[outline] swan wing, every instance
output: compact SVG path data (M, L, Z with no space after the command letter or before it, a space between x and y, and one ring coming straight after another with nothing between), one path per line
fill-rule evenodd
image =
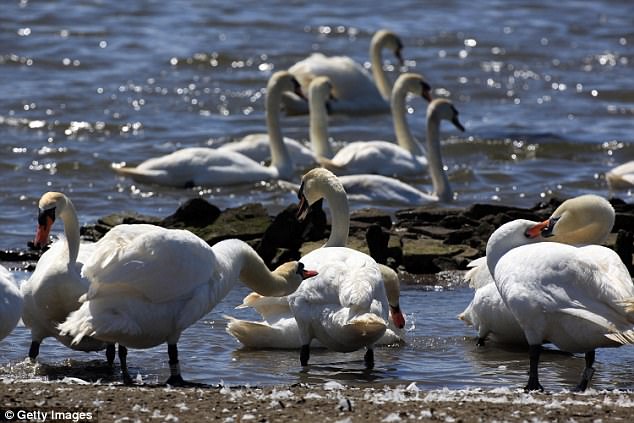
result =
M493 277L490 272L488 268L486 260L486 256L474 260L470 262L468 266L469 270L467 272L464 277L466 282L468 282L470 287L477 289L494 282Z
M99 241L98 247L83 269L83 273L91 282L86 299L115 295L139 295L155 303L183 298L200 285L209 283L215 263L215 258L211 249L206 243L189 231L172 229L166 229L151 225L120 225L114 228Z
M410 206L414 204L418 205L439 200L436 196L422 192L412 186L397 179L381 175L374 175L366 174L364 175L344 175L339 178L345 189L349 199L356 202L372 204L382 204L394 206L399 206L401 205Z

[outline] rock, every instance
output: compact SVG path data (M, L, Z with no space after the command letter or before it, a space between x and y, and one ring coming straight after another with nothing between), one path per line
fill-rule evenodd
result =
M220 215L212 224L201 228L193 227L186 228L200 237L210 245L213 245L218 242L225 239L236 238L245 241L256 240L262 237L262 236L273 220L268 214L267 210L260 204L251 203L239 207L226 209Z
M353 212L350 217L351 222L360 222L367 223L372 225L376 224L386 229L390 229L393 223L392 218L390 214L382 210L371 208L367 209L364 209Z
M161 221L160 225L165 227L172 228L197 227L202 227L210 225L219 217L221 213L220 209L201 198L194 198L186 201L171 215Z
M447 245L438 240L430 238L422 238L412 239L404 237L402 240L403 244L403 251L402 264L408 272L415 273L434 273L442 270L434 260L439 257L451 257L461 253L464 249L463 247L454 245Z

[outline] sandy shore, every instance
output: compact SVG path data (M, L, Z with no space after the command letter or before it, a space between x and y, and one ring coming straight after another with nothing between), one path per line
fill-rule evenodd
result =
M611 392L590 390L581 394L567 392L526 394L520 390L499 389L491 390L445 390L421 391L413 384L409 386L370 388L343 386L335 382L317 386L293 386L254 388L223 387L175 388L153 385L126 387L116 384L88 384L75 379L52 383L32 382L0 382L0 422L4 418L6 410L11 409L15 414L19 410L47 412L56 411L66 413L66 418L79 417L82 412L93 418L79 421L122 422L128 421L235 422L280 422L289 421L324 422L479 421L631 421L634 404L634 393L618 391Z

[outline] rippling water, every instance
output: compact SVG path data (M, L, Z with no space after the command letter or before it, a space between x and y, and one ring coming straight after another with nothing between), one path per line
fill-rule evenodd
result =
M312 51L349 55L361 62L368 62L368 44L374 30L385 26L402 36L407 70L423 73L440 96L452 98L468 131L463 134L445 126L443 152L458 206L487 201L526 206L553 195L567 197L587 192L609 195L602 173L612 166L634 158L634 114L632 5L628 0L572 2L484 0L474 7L472 2L396 0L370 7L331 1L210 2L201 0L163 2L131 1L122 2L16 1L3 5L0 20L0 175L1 179L0 248L22 247L34 234L36 200L46 190L61 190L72 196L83 224L114 211L130 210L159 215L169 214L185 199L199 194L222 208L251 201L261 201L273 211L294 201L292 193L276 184L209 190L179 190L140 185L114 175L109 167L114 161L133 163L186 146L220 145L249 133L264 131L263 88L272 71L286 68ZM472 334L453 318L469 300L469 290L429 293L406 288L405 299L416 323L413 342L405 348L380 350L377 362L382 364L371 377L381 381L412 380L432 386L523 384L524 355L487 353L475 350L464 336ZM220 315L239 302L245 290L233 292L225 304L185 334L183 341L185 371L201 380L246 383L300 381L307 377L364 380L359 373L347 374L348 357L334 354L315 355L326 364L319 374L298 374L295 352L278 354L242 352L224 334ZM393 139L390 116L332 117L329 132L337 143L365 139ZM627 349L599 353L599 360L616 361L597 371L598 383L610 388L623 379L619 367L632 368ZM1 345L3 362L17 360L26 352L27 334L21 327ZM164 361L162 349L136 352L130 362L143 374L157 374L153 359ZM410 125L420 139L424 133L424 105L422 99L411 99ZM307 117L283 118L285 135L307 140ZM567 370L570 359L553 356L548 365L556 368L557 379L576 380L578 371ZM43 348L43 359L58 363L68 356L86 359L49 345ZM386 66L392 80L399 71L386 54ZM629 191L615 194L629 201ZM351 356L360 364L361 354ZM344 369L331 372L330 365Z

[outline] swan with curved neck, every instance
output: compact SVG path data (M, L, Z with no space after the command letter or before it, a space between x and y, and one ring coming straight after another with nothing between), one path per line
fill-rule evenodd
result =
M246 346L258 348L301 348L303 344L298 325L289 305L288 299L268 298L253 293L246 296L241 307L253 307L265 320L260 322L240 320L228 317L227 331ZM349 230L349 210L345 190L335 175L325 169L317 168L305 173L298 195L300 199L298 210L300 220L306 215L309 207L321 198L325 198L331 211L331 231L326 245L310 254L317 255L322 254L331 247L344 247L347 242ZM385 334L375 343L385 345L399 342L402 338L400 331L406 323L399 304L400 291L399 278L395 271L385 265L378 265L385 289L391 320ZM349 253L348 249L335 249L336 253L344 256ZM318 346L324 346L318 336L315 341ZM344 258L333 259L334 263ZM336 337L331 333L328 338Z
M431 176L433 188L432 193L424 192L402 181L388 176L372 174L344 175L338 178L347 193L349 200L367 204L383 204L393 206L399 206L403 205L409 207L435 201L449 202L453 195L443 163L440 142L440 125L442 120L450 121L459 129L464 129L458 118L458 112L451 102L445 99L435 99L429 105L427 111L427 150L428 170Z
M150 348L167 342L171 375L167 383L174 385L186 384L180 373L177 344L182 332L209 312L240 281L261 294L275 296L288 295L299 286L303 279L315 276L317 272L306 270L301 262L285 263L272 272L252 248L244 242L236 239L222 241L210 247L203 240L186 230L167 229L151 225L117 225L100 240L95 251L82 270L90 282L89 290L80 300L84 303L59 326L63 334L73 337L73 342L80 342L86 336L118 344L124 382L131 383L126 364L127 348Z
M29 352L30 359L34 360L39 354L40 345L45 338L52 336L66 346L80 351L95 351L105 349L107 344L88 337L82 343L72 344L72 338L62 335L57 328L57 324L65 320L70 313L80 307L79 297L87 292L89 282L79 274L83 265L78 260L80 253L80 234L76 211L72 201L61 192L47 192L40 198L39 205L38 226L34 242L36 249L48 245L50 232L55 220L62 219L64 226L64 238L54 243L40 258L32 275L21 287L24 303L22 318L26 327L30 328L32 341ZM107 352L108 363L112 364L114 359L114 346L109 346ZM81 258L85 259L93 251L86 245Z
M199 147L185 148L164 156L149 159L135 167L127 167L113 166L114 171L122 175L131 177L138 182L178 187L204 186L209 187L251 183L274 179L290 179L294 174L292 160L284 142L280 126L280 116L279 107L283 92L301 92L298 82L287 71L279 71L272 75L267 85L266 112L266 120L271 158L271 166L265 166L237 152L228 150Z
M23 305L23 297L17 284L10 271L0 264L0 341L11 333L18 323L21 316Z
M428 160L421 145L412 136L406 117L406 96L408 92L421 96L431 102L430 86L420 74L406 73L399 76L394 86L391 102L392 106L392 114L397 143L382 140L358 141L346 144L331 160L324 155L320 161L322 165L338 174L376 173L388 176L418 176L427 170ZM311 133L311 144L316 145L328 145L326 115L320 123L321 133ZM432 142L439 142L439 139L432 138L427 140L428 144ZM464 132L462 125L458 121L457 128ZM311 109L311 125L313 114L317 114Z
M613 226L615 219L614 209L606 199L595 195L583 195L565 201L554 211L548 219L535 226L536 235L543 241L564 243L571 245L584 245L599 244L605 241ZM526 340L520 326L502 300L486 262L486 256L472 262L465 278L471 287L476 288L473 299L467 307L458 317L474 327L478 333L477 344L484 345L486 337L490 337L495 341L502 343L526 345Z
M563 351L585 353L585 368L576 390L586 390L592 376L596 348L621 346L619 342L610 339L604 334L631 329L634 324L634 310L629 310L623 303L634 296L634 286L627 270L614 250L602 246L592 245L578 247L552 242L539 242L542 232L548 234L550 224L521 220L517 220L501 225L490 237L486 249L487 265L491 272L500 295L524 332L529 347L530 369L526 390L543 390L538 378L538 365L542 342L551 342Z
M290 67L289 71L297 78L306 93L313 78L320 76L328 76L334 85L334 94L338 101L332 105L332 113L384 113L389 111L389 101L391 90L391 85L383 68L382 49L388 49L393 51L398 61L402 64L401 52L403 44L398 36L391 31L383 29L375 33L370 43L370 59L372 66L373 80L363 66L347 56L335 56L327 57L320 53L315 53ZM284 106L289 114L307 114L308 110L305 103L301 102L297 97L286 95L284 99Z

